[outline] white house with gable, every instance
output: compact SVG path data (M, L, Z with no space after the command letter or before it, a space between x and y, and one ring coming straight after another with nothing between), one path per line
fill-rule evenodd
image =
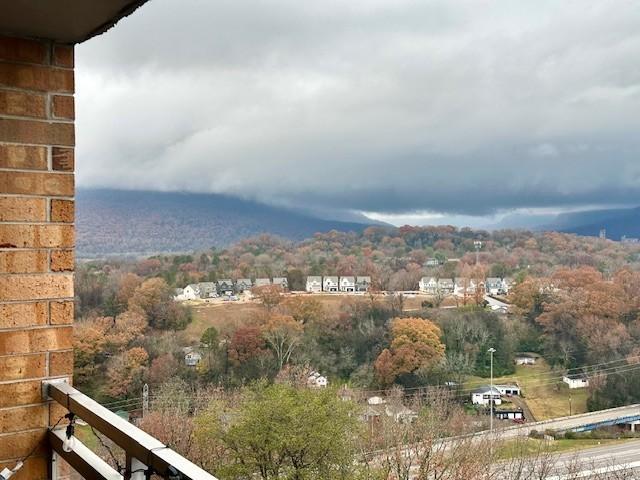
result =
M492 400L493 400L494 405L500 405L502 402L501 393L496 387L484 386L479 388L472 392L471 397L472 403L475 405L487 406L490 405Z
M438 290L438 283L436 278L432 277L422 277L419 282L419 290L424 293L431 294L436 294Z
M339 283L339 287L341 292L355 292L355 285L356 285L354 276L342 276L344 277L340 277Z
M336 276L327 276L323 278L323 286L322 290L325 292L338 292L339 290L339 278Z
M312 371L309 375L307 381L307 385L312 388L326 388L328 385L328 379L316 371Z
M306 291L310 293L318 293L322 292L322 276L308 276L306 282Z

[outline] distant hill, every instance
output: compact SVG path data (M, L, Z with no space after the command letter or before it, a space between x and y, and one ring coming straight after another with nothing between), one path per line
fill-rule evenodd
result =
M615 240L620 240L622 236L633 237L640 237L640 207L635 208L596 210L563 214L558 216L551 224L546 226L545 229L554 230L569 233L573 233L584 236L598 236L601 228L606 229L607 238Z
M299 240L311 237L315 232L325 232L333 229L343 231L361 231L371 224L321 219L302 213L223 195L110 190L106 189L89 190L78 189L76 197L76 211L77 249L79 257L87 258L111 255L141 255L168 252L189 252L200 249L227 246L244 238L265 233L274 234L288 239Z

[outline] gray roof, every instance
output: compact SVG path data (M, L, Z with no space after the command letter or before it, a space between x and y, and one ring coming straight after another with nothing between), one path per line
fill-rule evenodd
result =
M257 278L255 282L255 285L258 286L262 286L269 285L271 284L271 280L268 278Z
M307 282L314 282L312 281L318 282L322 282L322 277L320 276L307 276Z
M325 276L324 279L325 282L329 281L333 282L338 283L338 276Z
M369 276L357 276L356 279L358 283L362 282L366 282L370 283L371 281L371 277Z
M473 393L482 394L490 394L492 391L494 395L501 395L500 391L494 386L492 390L492 387L488 385L485 385L480 387L473 391Z
M353 283L355 282L355 277L353 276L344 276L340 277L341 282L343 280L349 281Z

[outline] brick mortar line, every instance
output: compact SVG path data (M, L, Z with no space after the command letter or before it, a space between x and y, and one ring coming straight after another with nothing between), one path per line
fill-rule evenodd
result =
M65 226L72 226L72 224L68 222L61 222L39 221L30 221L0 221L0 225L25 225L44 226L49 225L56 226L60 225ZM51 248L57 248L55 247L48 247ZM42 247L43 250L46 247ZM53 198L54 200L57 198Z
M0 171L5 172L31 173L38 173L58 175L74 175L74 173L70 171L54 170L41 170L21 169L6 167L0 167Z
M44 148L57 147L73 149L76 147L74 146L65 145L59 144L51 144L53 143L45 144L38 143L18 142L13 142L4 140L0 140L0 146L4 145L13 146L20 146L35 147Z
M26 327L0 328L0 332L6 333L7 332L30 331L35 331L40 330L51 329L68 328L73 326L73 323L68 323L66 324L50 324L31 326ZM24 352L24 354L28 354L33 353L33 354L42 353L49 351L49 350L39 352ZM19 354L12 354L6 353L0 356L4 357L16 355ZM67 351L71 349L67 348L65 349L58 349L61 351Z
M17 383L21 383L37 381L42 381L56 379L61 379L70 378L71 374L66 375L58 375L54 376L38 377L31 379L23 381L4 381L0 382L0 385L8 385ZM48 400L41 402L44 403L54 401L52 400ZM28 404L31 405L40 405L38 404ZM4 410L1 407L0 410ZM53 351L56 352L58 351Z
M58 70L69 71L74 71L76 67L69 67L57 65L53 64L53 51L56 46L52 46L49 48L47 48L47 53L45 56L45 63L41 63L15 60L10 60L0 59L1 64L17 65L30 66L36 66L45 67Z
M34 299L12 300L6 300L0 301L0 305L28 304L41 302L48 301L54 301L58 302L65 301L75 301L74 297L50 297L42 299ZM16 328L21 328L19 327L13 327ZM68 276L70 273L67 273Z
M4 197L19 198L40 199L44 197L52 197L57 200L61 199L68 200L74 200L76 196L66 196L44 195L25 194L9 193L5 193L3 191L0 195ZM54 173L40 170L36 172L45 173Z
M69 119L58 117L53 117L49 112L45 112L45 117L32 117L15 115L5 114L0 114L0 119L11 120L34 121L38 121L42 123L54 124L58 124L73 125L76 121L73 119Z

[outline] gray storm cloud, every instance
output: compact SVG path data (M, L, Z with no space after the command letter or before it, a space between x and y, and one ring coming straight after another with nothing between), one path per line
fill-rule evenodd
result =
M77 48L78 178L79 185L227 193L279 204L387 213L402 213L427 210L452 214L483 215L511 209L640 203L640 68L640 2L568 1L389 0L301 2L297 0L248 1L155 0L109 32Z

